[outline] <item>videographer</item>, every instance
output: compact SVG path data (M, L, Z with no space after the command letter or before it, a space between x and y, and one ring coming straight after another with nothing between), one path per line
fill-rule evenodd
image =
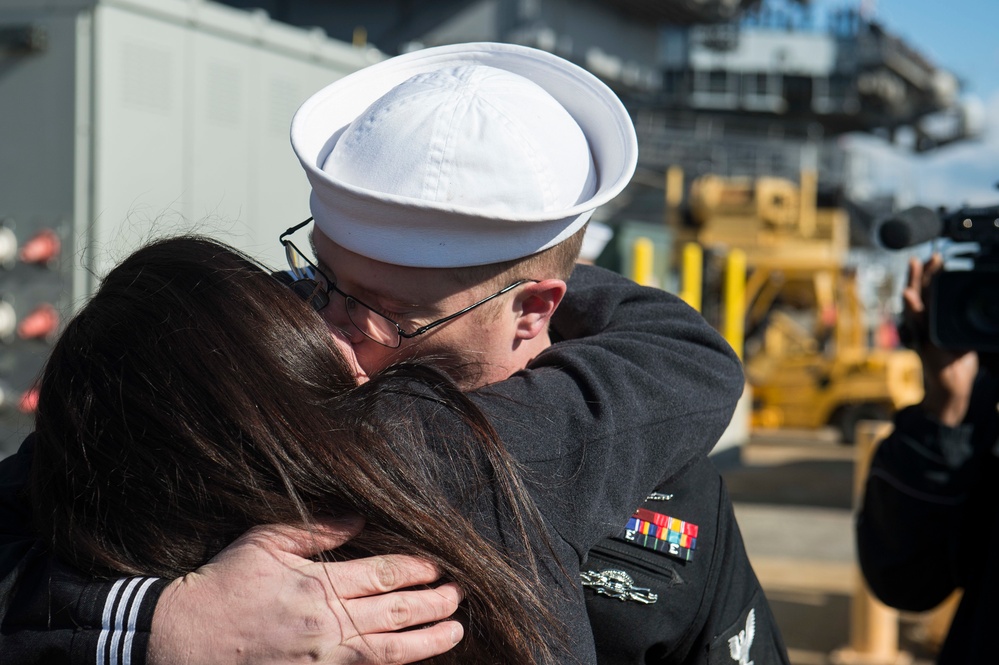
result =
M933 282L942 275L943 259L936 254L925 264L910 259L908 284L903 293L903 322L922 361L925 391L923 402L897 412L894 430L875 452L857 525L857 539L861 569L873 593L886 604L904 610L921 611L933 608L959 587L965 592L938 660L939 664L996 662L995 632L999 626L999 463L997 447L999 432L999 354L972 350L958 351L942 348L930 340L927 305ZM988 295L987 309L993 312L999 300L999 291ZM936 301L952 295L940 289Z

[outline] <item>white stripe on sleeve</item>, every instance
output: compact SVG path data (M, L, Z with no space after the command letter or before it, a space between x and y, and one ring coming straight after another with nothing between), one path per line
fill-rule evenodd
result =
M137 592L130 611L127 625L126 626L126 634L122 654L122 665L131 665L131 654L132 644L135 633L136 621L138 613L142 600L148 589L158 578L147 578Z
M102 629L97 644L96 665L107 665L107 660L105 654L105 647L111 627L110 622L112 613L119 590L126 580L125 578L117 580L107 595L102 616Z

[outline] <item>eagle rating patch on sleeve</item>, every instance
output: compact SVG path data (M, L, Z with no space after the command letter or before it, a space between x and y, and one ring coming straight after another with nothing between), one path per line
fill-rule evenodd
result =
M708 665L763 665L767 663L781 664L787 662L786 657L782 657L777 651L772 636L772 630L767 624L767 613L765 609L760 617L763 625L758 625L758 616L756 607L750 606L742 613L737 621L714 639L708 653Z
M755 636L755 608L748 611L745 627L736 634L727 639L728 646L731 659L741 665L755 665L750 658L750 653Z
M731 614L725 613L727 620L722 629L710 629L713 636L708 646L707 665L789 665L789 660L778 628L761 589L757 589L747 604L739 603L734 596L727 597L726 602L743 606L740 612Z

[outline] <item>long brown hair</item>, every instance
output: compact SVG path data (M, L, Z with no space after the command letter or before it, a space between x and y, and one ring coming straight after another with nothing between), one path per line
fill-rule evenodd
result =
M351 544L353 553L407 553L428 557L463 587L468 628L458 652L445 657L486 662L554 661L560 634L538 595L541 586L530 535L541 531L537 509L523 491L517 471L483 415L443 374L422 363L395 366L358 386L320 317L250 259L211 239L187 236L159 241L140 249L109 273L92 299L68 325L53 349L42 379L36 419L36 446L31 485L36 525L58 556L97 576L137 574L174 578L196 569L251 526L268 523L310 523L317 514L359 513L367 519L364 533ZM488 484L505 519L502 550L478 533L470 517ZM435 409L416 408L429 399Z

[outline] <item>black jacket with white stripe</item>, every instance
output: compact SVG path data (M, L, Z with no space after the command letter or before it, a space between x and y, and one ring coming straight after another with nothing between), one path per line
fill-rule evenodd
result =
M4 618L0 643L0 663L95 663L99 665L122 665L139 662L131 654L145 654L155 602L167 581L154 578L128 578L106 582L90 580L52 558L32 535L22 503L18 500L30 467L31 441L30 436L18 453L4 460L0 466L0 514L4 518L0 539L0 568L5 574L0 579L0 605Z

